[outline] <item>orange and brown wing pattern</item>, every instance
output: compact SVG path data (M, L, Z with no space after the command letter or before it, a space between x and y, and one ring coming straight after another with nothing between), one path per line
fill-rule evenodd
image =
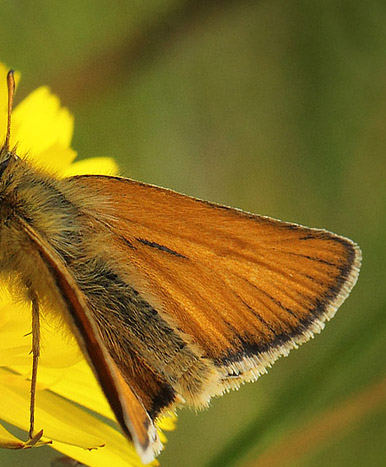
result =
M214 394L230 387L236 387L243 381L254 380L280 356L284 355L322 329L325 321L331 318L347 296L356 282L360 265L360 250L352 241L326 231L307 228L248 213L188 197L172 191L121 178L98 176L73 177L72 182L104 200L96 209L95 215L114 235L115 241L126 244L127 272L137 291L170 323L206 358L212 361L220 379L220 387L211 389Z
M152 421L139 398L127 382L124 376L107 351L96 326L95 320L89 308L83 292L69 272L58 255L48 243L26 220L19 218L19 222L38 252L40 257L50 272L52 281L55 286L58 299L62 302L62 310L82 350L89 362L103 390L122 429L128 438L132 439L137 451L144 463L150 462L162 447Z

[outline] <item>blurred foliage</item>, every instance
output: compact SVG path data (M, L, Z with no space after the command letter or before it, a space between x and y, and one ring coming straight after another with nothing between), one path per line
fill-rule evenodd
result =
M211 409L197 415L184 410L160 460L164 466L347 466L378 466L386 463L386 240L386 27L386 2L373 0L364 3L358 0L206 1L154 0L150 2L93 0L59 2L47 0L0 2L2 22L0 30L1 60L23 73L18 100L40 84L49 84L76 116L74 146L80 157L106 155L117 158L125 175L197 196L270 216L331 230L355 239L363 248L363 267L359 281L350 298L320 337L276 364L266 377L214 402ZM0 452L0 465L48 466L55 453L47 449L18 453Z

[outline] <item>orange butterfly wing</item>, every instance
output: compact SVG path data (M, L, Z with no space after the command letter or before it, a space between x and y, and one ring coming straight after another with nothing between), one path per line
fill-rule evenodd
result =
M82 350L89 362L104 392L117 419L125 434L132 440L143 462L147 463L154 459L154 454L159 452L162 446L153 423L141 402L125 380L117 366L110 357L100 337L93 318L83 294L57 254L44 238L33 229L23 218L18 218L20 223L39 253L43 261L47 266L57 286L57 295L62 299L67 318Z
M360 248L350 240L323 230L311 229L188 197L169 190L119 177L93 176L78 176L68 180L104 201L96 206L94 215L115 237L117 242L124 240L128 247L126 252L128 272L136 289L159 313L201 350L203 356L212 360L221 377L223 388L236 387L243 381L254 380L279 357L307 340L322 329L325 321L330 319L348 295L357 280L361 257Z

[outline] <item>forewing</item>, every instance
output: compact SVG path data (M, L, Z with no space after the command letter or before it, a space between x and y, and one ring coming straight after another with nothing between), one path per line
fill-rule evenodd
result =
M78 176L70 180L102 201L96 206L93 215L113 233L117 241L123 241L127 244L127 266L137 290L156 309L202 350L204 356L210 358L221 371L224 387L236 386L241 382L255 379L280 356L284 355L322 329L325 321L330 319L348 295L357 280L361 255L359 247L350 240L323 230L317 230L283 222L185 196L172 191L122 178L99 176Z

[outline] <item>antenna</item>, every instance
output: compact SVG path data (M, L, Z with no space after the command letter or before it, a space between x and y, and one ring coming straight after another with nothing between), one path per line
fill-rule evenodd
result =
M8 98L8 102L7 125L7 130L5 142L3 148L7 153L9 150L10 137L11 125L11 117L13 105L13 100L15 92L15 86L14 71L10 69L7 75Z

